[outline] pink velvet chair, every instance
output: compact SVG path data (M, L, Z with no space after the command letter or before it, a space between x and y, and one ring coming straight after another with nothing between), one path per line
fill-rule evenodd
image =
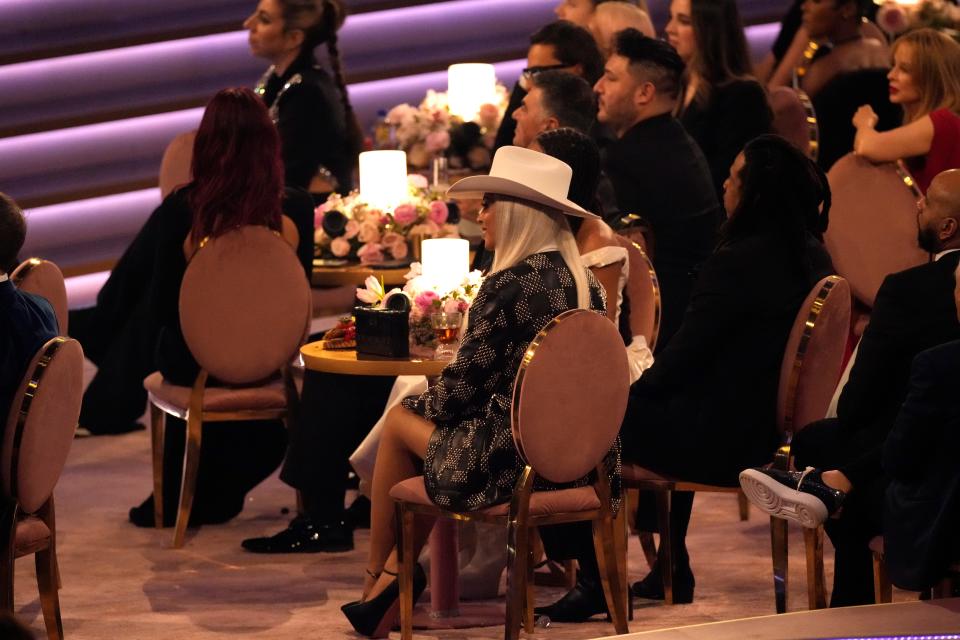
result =
M178 187L188 183L192 180L192 171L191 167L193 147L196 136L196 130L177 135L168 145L162 157L158 180L162 199Z
M836 276L830 276L817 283L801 306L788 339L781 369L777 403L777 426L785 444L777 455L788 455L790 438L797 428L824 417L839 376L850 317L850 294L847 282ZM661 567L671 567L671 571L662 571L666 601L673 604L674 596L672 590L673 558L670 528L670 494L675 491L685 491L741 494L739 487L700 484L661 475L634 465L624 465L624 485L654 492L656 496L660 537L658 559ZM785 520L771 519L776 592L778 611L786 607L786 537ZM814 584L822 589L822 555L821 551L819 580L810 580L812 595ZM818 539L811 536L808 542L808 559L816 557L812 545ZM818 565L811 562L808 567L812 570ZM822 548L822 532L819 539Z
M12 613L14 606L14 560L23 556L34 555L41 607L48 637L55 640L63 637L58 592L60 581L56 552L56 534L53 492L60 476L73 440L79 414L82 395L83 352L79 343L73 339L58 337L47 342L32 359L13 399L0 450L0 476L5 502L0 530L3 551L0 563L0 600L3 610Z
M46 298L53 308L59 327L59 334L68 336L68 303L63 273L53 262L39 258L30 258L19 265L10 276L11 280L20 290Z
M652 259L655 246L655 241L652 228L648 222L639 214L624 214L620 220L619 225L617 230L617 234L624 237L640 246L647 256Z
M828 173L833 202L830 214L830 223L824 239L838 274L848 281L855 297L868 308L872 308L877 291L887 275L927 262L931 257L917 246L917 202L921 195L909 173L897 164L875 165L851 153L836 162Z
M614 326L604 316L584 310L571 310L555 318L531 344L515 381L512 404L512 427L515 446L526 467L520 477L511 502L475 512L450 512L434 505L427 495L422 475L397 484L390 493L397 502L399 540L402 638L412 639L413 528L415 515L496 523L507 526L508 570L507 611L504 638L518 639L521 623L529 634L533 631L532 561L528 535L531 527L577 521L593 521L594 537L607 602L617 634L627 633L627 599L625 559L618 551L617 537L622 538L610 509L609 490L603 459L617 435L625 412L628 392L628 368L622 340ZM591 486L555 491L533 492L534 479L538 476L562 484L582 477L595 469L598 480Z
M173 541L175 549L183 545L196 487L203 422L288 418L288 404L296 396L288 368L303 340L310 317L310 290L293 248L275 232L260 226L246 226L206 242L189 263L180 289L180 316L184 339L201 369L192 387L170 385L158 371L143 381L149 395L153 457L155 519L158 529L163 523L163 439L165 413L187 421L183 479ZM227 386L206 387L211 376Z
M791 87L781 86L771 90L769 94L769 102L774 115L773 130L778 134L785 138L809 157L815 160L819 149L819 131L816 114L812 103L807 95L802 91Z

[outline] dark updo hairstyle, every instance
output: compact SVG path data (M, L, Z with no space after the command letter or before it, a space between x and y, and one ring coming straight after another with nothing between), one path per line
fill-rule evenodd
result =
M281 229L281 207L284 185L284 174L280 151L279 135L262 100L249 88L230 88L219 91L207 105L195 139L192 162L193 188L188 197L193 216L190 237L196 247L204 237L216 237L235 227L249 225L263 225L275 230Z
M546 154L562 161L571 167L572 175L568 193L568 199L589 211L599 214L602 213L596 194L601 171L599 148L591 137L582 132L570 127L563 127L542 132L536 137L536 141ZM584 218L568 217L572 229L575 235Z
M696 48L696 53L690 63L690 67L696 71L702 80L695 99L702 100L708 99L711 87L720 86L734 80L752 75L752 66L742 21L737 6L736 0L691 0L691 17Z
M747 143L743 151L745 161L739 176L741 182L739 203L721 229L721 245L742 237L769 234L780 237L785 246L792 248L798 256L803 256L808 234L822 241L823 235L827 228L831 203L831 191L826 176L820 167L785 139L778 135L767 134L758 137Z
M352 152L357 153L362 147L363 133L349 98L342 66L337 33L346 20L347 12L342 0L278 0L285 31L300 30L304 35L304 40L301 46L301 55L312 55L315 48L322 44L326 44L329 61L335 82L340 92L345 115Z

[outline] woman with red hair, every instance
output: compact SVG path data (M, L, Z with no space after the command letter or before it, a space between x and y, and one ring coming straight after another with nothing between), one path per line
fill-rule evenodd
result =
M150 309L160 328L154 364L172 384L192 386L199 369L182 336L179 315L179 290L188 262L205 239L217 237L239 226L262 225L278 231L295 248L299 239L294 223L282 213L284 190L279 136L262 101L250 89L238 88L219 91L207 106L196 137L192 165L194 181L168 195L156 213L158 223L155 265L149 295ZM218 523L234 517L242 508L245 494L276 469L285 451L285 432L280 420L243 427L235 423L204 424L204 449L191 524ZM173 526L181 472L184 422L168 418L165 431L164 484L166 526ZM130 520L138 526L153 526L153 496L130 512Z

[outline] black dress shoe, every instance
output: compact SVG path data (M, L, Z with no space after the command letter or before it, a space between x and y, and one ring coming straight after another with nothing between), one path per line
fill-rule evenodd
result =
M354 550L353 528L344 522L333 524L322 524L316 523L306 516L298 516L292 520L287 528L272 536L246 539L242 541L242 547L250 552L268 554L291 553L343 552Z
M232 499L224 499L215 507L203 509L197 504L192 510L188 526L212 525L225 523L240 513L243 507L243 497ZM154 511L154 498L152 494L140 505L129 510L129 521L137 527L146 528L154 528L155 524ZM174 527L178 510L176 505L164 508L163 527Z
M546 616L552 622L569 622L573 623L586 622L592 617L599 614L607 614L608 610L601 585L592 585L579 580L575 587L556 602L550 605L541 607L535 607L534 616Z
M374 638L386 638L399 619L399 579L394 579L392 583L382 592L372 599L364 601L355 601L344 605L340 608L355 630L362 635ZM426 576L419 564L415 564L413 579L413 599L414 605L422 594L426 586Z
M739 476L742 489L751 503L772 516L795 521L807 528L816 528L839 511L846 497L845 492L832 488L822 482L822 470L809 467L803 472L756 468L743 471Z
M631 584L630 592L632 597L642 598L654 600L665 600L662 575L657 565L643 580ZM673 582L674 604L688 604L692 602L695 584L695 580L689 566L677 568Z

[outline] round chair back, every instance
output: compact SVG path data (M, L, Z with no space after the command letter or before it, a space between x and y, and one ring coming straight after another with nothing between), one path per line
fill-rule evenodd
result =
M916 202L920 197L913 180L905 171L894 164L876 165L849 153L833 165L828 175L833 201L825 242L838 274L847 280L856 298L872 309L878 288L887 275L927 262L930 256L917 246L917 213Z
M196 131L190 131L178 135L169 143L162 157L159 175L159 187L163 199L179 186L189 183L192 179L192 158L193 148L196 136Z
M565 312L551 321L529 345L514 386L512 404L512 429L515 445L520 455L540 475L552 482L561 483L580 479L596 467L616 440L626 409L629 384L628 365L623 341L616 328L606 317L595 312L577 309Z
M629 258L629 273L626 289L629 300L630 326L631 336L645 336L649 349L654 350L659 330L661 311L661 300L659 283L652 264L641 246L618 234L616 238L619 244L627 250Z
M825 417L841 373L842 362L850 327L851 305L850 285L842 278L834 275L823 279L814 287L799 310L787 343L780 375L777 406L777 426L781 433L794 433L812 422Z
M12 402L0 453L0 474L4 493L18 502L23 512L34 513L44 505L51 495L61 474L73 441L79 415L83 388L83 351L78 341L69 338L57 337L47 342L34 356Z
M48 300L53 308L61 335L68 335L68 303L63 273L53 262L38 258L30 258L19 265L11 275L12 282L22 291L41 296Z
M816 114L813 105L804 92L793 88L784 86L770 90L769 99L774 116L773 130L786 139L809 157L816 159L819 146L819 131Z
M181 324L185 341L198 363L214 377L229 384L249 384L266 378L290 361L302 341L305 326L309 323L311 302L309 286L293 248L278 234L264 226L245 226L205 242L190 261L182 282L179 303Z

